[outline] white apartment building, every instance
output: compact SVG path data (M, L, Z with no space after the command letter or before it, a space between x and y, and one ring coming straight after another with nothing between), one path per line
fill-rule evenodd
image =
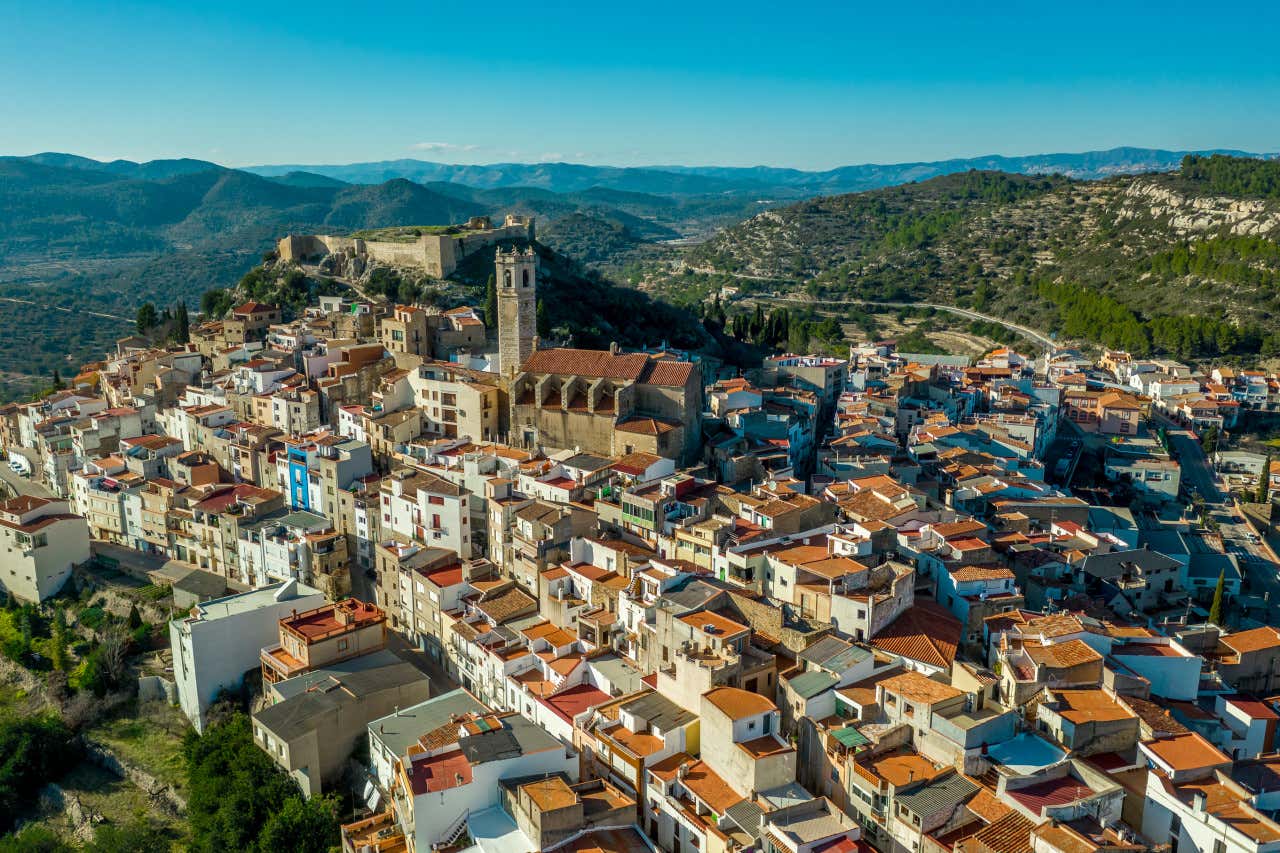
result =
M87 561L90 556L88 526L84 517L72 514L66 501L19 496L0 504L0 589L12 593L18 600L37 603L57 593L70 576L74 565Z
M203 731L207 710L223 689L238 689L248 671L259 672L261 649L278 641L280 619L321 606L326 600L320 591L292 579L244 593L207 601L194 607L190 615L170 622L170 635L175 679L181 708L198 731Z

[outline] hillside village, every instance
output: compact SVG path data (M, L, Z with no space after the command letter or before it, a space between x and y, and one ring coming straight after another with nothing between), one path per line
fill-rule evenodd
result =
M1250 414L1280 412L1280 375L1220 365L1208 369L1116 351L991 349L979 358L900 352L894 341L862 340L843 354L780 353L743 372L655 340L648 349L554 347L537 335L538 254L484 243L495 277L497 313L326 295L289 320L279 306L248 300L190 327L190 343L166 346L132 335L46 397L0 408L6 499L0 506L0 584L14 605L50 608L67 589L100 583L107 570L141 578L177 608L153 664L136 672L139 693L177 707L202 738L223 725L229 703L249 714L253 743L310 799L339 793L345 853L560 851L766 851L770 853L1078 853L1151 850L1264 853L1280 850L1280 587L1271 507L1280 490L1280 461L1215 444ZM354 242L337 249L346 265L371 256ZM318 239L287 238L300 256Z

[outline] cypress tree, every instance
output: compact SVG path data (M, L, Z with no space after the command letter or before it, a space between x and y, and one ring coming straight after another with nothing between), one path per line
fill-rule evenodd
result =
M497 330L498 317L496 279L495 274L490 274L486 285L485 320L491 330Z
M1218 625L1221 623L1223 598L1225 579L1225 570L1221 571L1215 587L1214 594L1209 614L1208 621L1213 624Z

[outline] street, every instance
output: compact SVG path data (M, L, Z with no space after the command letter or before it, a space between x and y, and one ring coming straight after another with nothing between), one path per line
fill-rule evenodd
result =
M36 497L47 498L52 496L47 488L29 478L23 477L14 472L5 460L4 464L0 464L0 481L3 481L3 488L0 488L4 498L21 495L28 495ZM32 455L19 448L11 448L11 452L21 452L30 464Z
M1251 595L1265 596L1268 602L1266 621L1270 624L1280 623L1280 575L1275 553L1255 532L1231 498L1219 488L1212 466L1200 442L1192 432L1161 415L1153 413L1152 420L1166 428L1169 441L1180 467L1184 486L1188 491L1193 489L1203 497L1206 511L1217 524L1224 551L1236 557L1244 577L1245 587Z
M1181 470L1182 483L1189 489L1193 489L1202 496L1206 504L1221 504L1225 499L1225 495L1218 488L1211 462L1207 457L1198 438L1187 429L1160 414L1152 412L1152 421L1166 428L1169 441Z

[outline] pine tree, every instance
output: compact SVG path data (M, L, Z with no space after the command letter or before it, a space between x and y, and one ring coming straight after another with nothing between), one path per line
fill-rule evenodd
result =
M1256 486L1254 498L1256 502L1264 504L1269 502L1270 482L1270 470L1272 461L1272 457L1269 452L1266 457Z
M1204 433L1201 440L1202 448L1207 455L1212 453L1217 449L1218 439L1218 431L1216 427L1210 426Z
M490 274L486 283L485 321L490 330L496 330L498 321L498 307L496 283L495 275Z
M58 369L54 368L52 372L52 386L55 391L63 390L66 386L61 377Z
M127 625L130 630L134 630L141 626L142 622L141 616L135 603L131 607L127 617Z
M1222 616L1222 609L1225 580L1225 570L1221 571L1215 587L1214 594L1209 614L1208 621L1213 624L1220 625Z
M139 333L144 334L159 323L159 316L153 303L147 301L138 310L136 314L136 328Z

